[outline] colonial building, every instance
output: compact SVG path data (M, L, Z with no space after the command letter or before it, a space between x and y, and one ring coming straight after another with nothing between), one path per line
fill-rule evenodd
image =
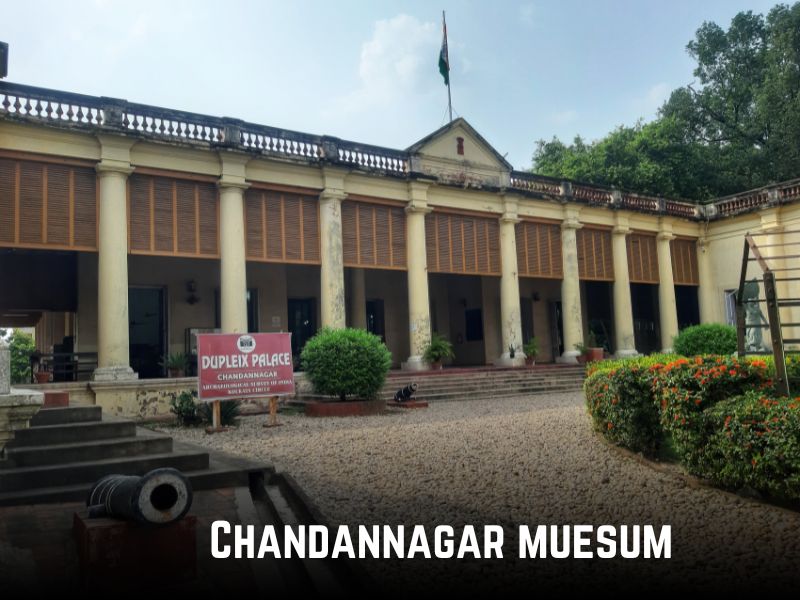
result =
M667 349L681 326L732 319L730 292L738 287L743 234L763 230L778 244L786 227L800 222L800 182L794 181L701 205L544 177L514 169L464 118L455 120L403 151L124 101L0 82L0 326L36 326L39 350L89 356L88 369L73 365L70 378L91 377L96 381L165 377L164 360L170 353L192 352L194 331L292 331L295 353L321 327L364 327L383 337L398 367L418 369L433 331L454 343L456 365L520 364L523 343L535 335L540 344L539 361L576 361L576 345L593 339L616 356Z

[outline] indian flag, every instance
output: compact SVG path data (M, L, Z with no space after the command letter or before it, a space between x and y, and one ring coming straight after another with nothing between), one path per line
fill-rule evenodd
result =
M443 38L439 58L439 70L444 80L445 85L449 86L449 60L447 40L447 31L443 13Z

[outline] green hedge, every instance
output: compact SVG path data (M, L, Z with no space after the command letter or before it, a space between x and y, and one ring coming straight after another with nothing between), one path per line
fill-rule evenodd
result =
M653 456L668 439L681 462L689 472L731 489L751 488L772 497L793 501L800 501L800 399L774 398L772 361L755 358L741 361L732 356L701 356L689 358L660 355L615 361L593 367L585 383L587 406L596 428L612 443ZM800 361L790 359L789 371L794 372Z
M737 335L734 326L711 323L686 327L673 340L673 351L685 357L691 357L708 354L721 355L729 355L737 351Z
M384 383L391 364L391 354L383 343L380 338L362 329L323 329L307 342L301 354L301 363L317 394L334 396L344 401L348 396L356 399L371 399L377 396Z
M788 500L800 500L800 399L773 398L758 392L751 391L742 396L723 401L705 411L706 427L711 433L706 445L703 467L703 475L721 485L736 489L749 488L763 492L773 497Z

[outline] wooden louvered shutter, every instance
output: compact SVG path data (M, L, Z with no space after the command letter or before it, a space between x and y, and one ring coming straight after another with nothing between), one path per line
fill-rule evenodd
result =
M129 179L129 229L130 251L151 251L151 191L152 179L132 175Z
M678 285L699 285L696 245L696 239L675 238L670 244L672 264L674 283Z
M73 168L72 173L73 207L72 246L79 248L96 249L97 243L97 184L96 175L93 169L83 168Z
M247 259L267 262L318 263L320 259L318 202L315 198L293 194L257 189L250 189L245 194L245 243Z
M579 275L581 279L605 281L613 281L614 277L613 270L613 259L611 251L611 231L585 227L577 230L577 238L579 269Z
M219 255L218 240L218 220L219 210L218 193L214 184L198 184L199 244L199 253L204 256L215 257Z
M426 216L426 233L429 271L437 272L494 275L500 273L499 224L496 219L457 214L433 212Z
M515 230L517 247L518 269L520 276L544 278L561 278L563 269L561 258L561 244L560 229L557 224L522 221L516 225Z
M46 228L45 243L66 246L70 244L70 169L62 165L48 165L46 172L46 194L47 208L45 212Z
M20 165L19 192L19 241L23 244L43 244L42 228L44 203L43 192L44 164L24 161Z
M177 219L177 252L183 254L193 254L198 253L197 242L197 225L196 186L192 182L184 181L176 181L175 196L176 203L175 212Z
M627 238L628 265L630 281L634 283L642 283L659 284L658 264L656 249L656 239L654 235L643 234L639 233L632 233Z
M402 208L367 202L348 200L342 203L342 228L344 265L352 267L391 268L403 268L405 264L405 216Z
M16 203L16 179L17 167L15 161L0 158L0 243L6 245L15 243Z

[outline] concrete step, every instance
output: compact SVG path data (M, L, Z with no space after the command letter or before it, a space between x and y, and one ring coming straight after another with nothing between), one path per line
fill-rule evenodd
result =
M83 483L92 483L108 474L142 475L156 468L171 467L184 471L196 471L209 469L209 455L205 452L194 452L186 453L175 452L132 457L119 457L89 462L80 462L0 470L0 493L4 493L50 487L68 486Z
M82 422L52 425L37 426L15 431L15 438L9 447L17 448L25 446L39 446L74 443L105 439L109 439L135 436L136 426L134 422L105 418L101 421Z
M74 443L37 446L26 446L8 449L7 458L16 468L86 462L119 457L128 457L170 453L173 449L172 438L158 434L152 433L137 436L87 441Z
M31 427L58 425L88 422L99 422L102 418L102 408L99 406L76 406L72 407L42 409L34 416L30 423Z
M492 385L470 382L458 382L435 384L428 384L424 382L418 383L417 393L445 391L451 390L483 392L500 387L515 386L521 388L527 388L540 387L544 388L556 386L569 385L581 386L583 383L583 379L555 379L557 380L534 381L517 380L496 382ZM405 386L398 386L397 389L384 387L380 394L385 396L389 396L393 397L396 392Z

